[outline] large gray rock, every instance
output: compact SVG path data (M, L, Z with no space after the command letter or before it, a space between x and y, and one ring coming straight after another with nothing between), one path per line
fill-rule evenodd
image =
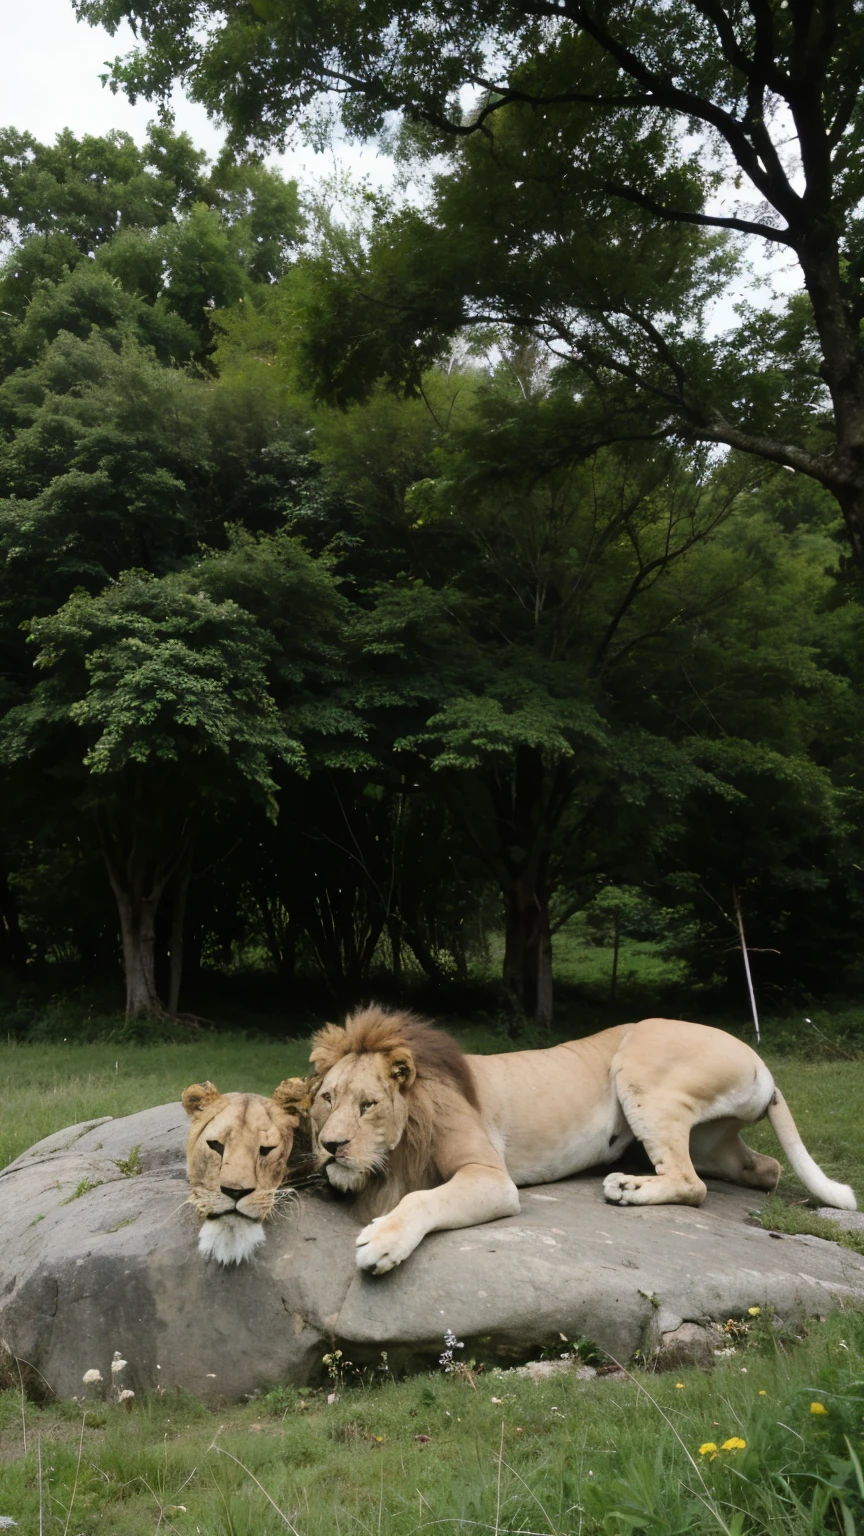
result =
M354 1363L377 1362L386 1349L391 1366L430 1364L440 1355L447 1327L466 1343L464 1355L504 1361L530 1358L546 1342L583 1335L623 1362L640 1349L680 1366L688 1339L696 1339L695 1358L710 1357L716 1338L705 1325L769 1305L782 1317L825 1312L830 1306L864 1300L864 1257L818 1238L771 1235L747 1221L755 1194L712 1181L705 1207L618 1208L604 1204L599 1174L522 1192L522 1213L515 1218L429 1237L404 1266L381 1278L359 1273L354 1262L355 1222L348 1207L305 1195L269 1227L266 1243L255 1262L228 1270L204 1262L197 1249L198 1220L185 1201L185 1114L173 1103L129 1117L74 1126L37 1144L0 1174L0 1343L61 1396L81 1395L83 1372L98 1368L107 1382L115 1349L129 1362L123 1382L135 1389L182 1387L206 1400L235 1399L276 1382L310 1383L323 1378L322 1355L337 1343Z

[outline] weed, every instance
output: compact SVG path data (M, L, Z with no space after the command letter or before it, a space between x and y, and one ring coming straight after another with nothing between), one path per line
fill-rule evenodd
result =
M139 1218L140 1213L136 1213L135 1215L122 1219L115 1225L107 1230L111 1233L115 1233L126 1227L133 1225Z
M570 1341L564 1333L559 1333L557 1340L543 1347L539 1353L540 1360L579 1360L583 1365L600 1366L608 1362L608 1355L585 1336L579 1335Z
M140 1147L136 1144L131 1148L127 1158L115 1160L115 1165L124 1177L132 1177L140 1175L143 1171L140 1155Z
M67 1205L91 1192L102 1185L102 1180L92 1181L86 1175L78 1184L72 1193L67 1198L60 1202L61 1205Z

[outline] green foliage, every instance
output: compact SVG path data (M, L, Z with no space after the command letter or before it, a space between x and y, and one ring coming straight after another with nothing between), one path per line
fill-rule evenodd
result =
M623 935L660 986L687 975L702 987L739 986L733 888L742 902L759 988L827 990L854 965L864 900L855 742L860 734L861 609L840 568L829 499L788 475L766 482L744 464L666 435L674 415L653 331L673 332L681 364L754 429L785 401L785 425L823 443L812 325L801 301L776 322L745 316L740 350L700 340L703 311L727 279L730 251L695 226L659 222L650 208L610 190L623 154L634 186L697 211L707 184L703 162L678 142L660 113L629 143L626 117L571 99L532 105L535 92L613 85L601 48L566 26L538 55L529 29L511 60L515 94L436 169L423 211L360 192L341 223L320 198L307 244L295 187L250 159L209 167L184 138L159 127L140 148L121 135L40 145L9 130L0 141L0 187L11 246L0 280L9 287L0 363L0 702L5 761L0 843L0 961L47 982L62 965L78 980L117 971L116 918L151 935L157 970L135 1008L153 1027L182 960L188 975L253 956L290 986L317 969L339 1007L388 972L396 995L423 975L435 994L500 960L504 1001L548 1026L555 954L562 978L595 986L608 957L552 938L608 888L647 894L661 916L649 936ZM601 342L635 359L654 396L591 352ZM472 332L445 370L432 361L468 321ZM343 17L347 48L380 19ZM148 852L130 885L122 869L133 847ZM754 364L766 347L780 360L770 378ZM405 153L432 147L419 131Z
M95 776L119 775L137 765L155 768L170 764L193 776L200 794L219 793L223 779L236 773L269 802L275 788L269 767L274 756L299 767L303 757L298 743L286 735L266 686L267 636L244 610L232 602L215 603L204 594L190 592L188 579L127 572L95 598L79 593L50 618L35 621L30 636L39 649L37 665L53 675L35 690L28 705L6 717L7 754L12 760L25 754L53 728L73 724L85 734L84 766Z
M94 322L110 330L118 314L134 318L148 340L182 362L194 352L203 357L211 347L208 311L237 302L283 275L303 229L296 186L253 161L242 160L208 172L205 157L186 136L151 123L145 144L139 148L127 133L77 139L66 129L50 147L10 128L0 132L0 231L14 246L0 268L0 300L5 316L20 324L7 331L7 345L17 354L31 352L37 337L52 340L62 326L84 336Z
M366 195L368 221L347 232L324 211L319 251L294 273L289 322L295 345L324 397L340 403L365 396L380 376L402 391L418 391L423 373L466 324L507 339L532 334L556 356L578 394L596 388L603 407L594 412L595 443L652 436L720 444L799 471L830 490L846 522L854 556L864 561L864 492L857 428L864 375L860 193L862 33L856 6L845 0L829 24L816 1L752 13L676 0L661 13L612 1L601 18L582 0L566 0L552 15L540 0L513 0L505 6L434 0L407 8L388 2L358 9L338 0L312 10L271 3L227 9L215 0L76 0L79 16L112 29L133 20L139 44L111 70L114 88L165 101L175 79L227 124L233 145L279 146L298 120L323 145L340 115L348 134L381 137L389 114L400 114L390 145L424 167L435 151L448 158L423 212ZM758 238L797 257L804 290L783 312L741 304L738 323L721 340L708 335L709 307L742 254L733 237Z

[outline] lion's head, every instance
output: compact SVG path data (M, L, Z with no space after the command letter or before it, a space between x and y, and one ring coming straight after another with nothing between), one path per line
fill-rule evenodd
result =
M207 1257L225 1265L244 1261L264 1240L263 1222L272 1214L284 1178L307 1089L302 1078L283 1080L271 1098L251 1093L220 1093L212 1083L194 1084L184 1091L181 1102L191 1120L187 1144L187 1167L191 1190L190 1200L203 1219L198 1248Z
M478 1105L468 1063L456 1042L414 1015L370 1006L350 1016L343 1026L328 1024L314 1036L311 1061L321 1080L314 1092L311 1116L313 1148L330 1184L337 1190L363 1196L361 1204L363 1217L391 1207L407 1190L428 1187L438 1181L431 1148L445 1090Z

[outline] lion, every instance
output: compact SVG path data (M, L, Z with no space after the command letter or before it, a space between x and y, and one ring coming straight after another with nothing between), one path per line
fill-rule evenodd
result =
M430 1231L466 1227L519 1213L519 1187L556 1181L596 1165L613 1163L632 1142L641 1142L655 1170L653 1174L608 1173L603 1184L606 1201L622 1206L673 1203L701 1206L707 1191L702 1176L718 1177L766 1192L775 1189L781 1172L779 1161L751 1150L738 1133L766 1115L797 1176L823 1204L855 1210L853 1190L826 1177L805 1149L790 1112L766 1065L750 1046L721 1030L691 1022L651 1018L551 1048L467 1057L454 1040L417 1016L372 1005L351 1015L342 1026L329 1024L314 1035L311 1061L319 1079L311 1110L313 1149L332 1187L353 1197L363 1228L356 1240L358 1266L381 1275L404 1261Z
M297 1130L308 1098L303 1078L285 1079L270 1098L252 1093L231 1092L222 1095L211 1082L190 1085L182 1094L182 1104L190 1118L187 1146L187 1169L191 1188L190 1201L203 1219L197 1247L205 1257L223 1265L239 1264L250 1257L265 1239L263 1224L272 1214L287 1172Z

